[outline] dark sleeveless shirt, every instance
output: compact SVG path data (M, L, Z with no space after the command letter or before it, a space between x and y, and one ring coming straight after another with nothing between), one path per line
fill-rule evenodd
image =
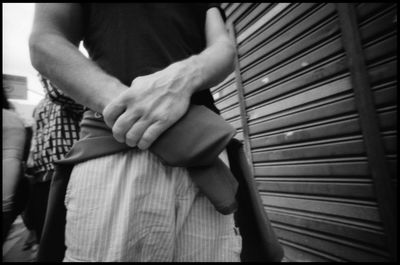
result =
M205 31L205 20L207 10L212 7L217 7L225 20L223 11L218 4L202 3L153 3L115 3L111 4L103 3L82 3L84 23L84 46L87 50L91 59L97 63L107 73L117 78L128 87L136 77L153 73L164 68L173 63L187 58L202 51L206 48ZM199 105L203 105L218 113L209 89L205 89L192 95L191 103Z

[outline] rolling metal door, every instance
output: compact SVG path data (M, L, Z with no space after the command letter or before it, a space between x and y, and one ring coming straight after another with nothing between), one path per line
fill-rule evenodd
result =
M366 148L365 133L353 87L353 76L348 66L349 58L343 44L342 27L338 17L338 10L335 4L299 3L248 4L229 3L223 6L234 31L238 53L238 65L236 73L212 90L223 116L240 130L240 137L248 146L254 174L263 202L288 259L295 261L386 261L390 259L385 231L381 206L377 197L381 196L376 189L376 181ZM397 188L396 174L397 150L397 101L396 97L397 77L396 6L388 4L368 4L356 4L356 12L359 18L359 28L386 157L389 162L395 190Z
M371 94L370 106L374 109L376 120L376 132L379 136L379 142L367 144L372 146L370 152L369 159L378 161L379 165L375 162L369 163L375 179L375 188L378 198L381 215L384 221L384 228L387 236L389 248L392 255L392 260L397 260L397 197L397 3L384 3L366 4L357 4L353 9L356 25L359 30L360 40L360 46L364 56L365 73L363 74L368 81ZM371 131L368 127L366 130ZM375 156L379 153L379 157Z
M369 4L361 4L357 5L356 9L359 19L359 23L362 43L366 58L366 62L374 99L375 107L378 114L380 129L384 143L386 158L389 160L393 191L397 193L397 93L397 4L382 3L373 5Z

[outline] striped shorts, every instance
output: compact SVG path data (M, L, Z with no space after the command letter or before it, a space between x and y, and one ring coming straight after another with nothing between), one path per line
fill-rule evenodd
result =
M217 212L207 198L202 194L191 180L185 168L164 166L157 157L148 151L133 149L128 151L94 159L75 165L66 191L65 204L67 209L65 242L67 247L64 261L136 261L145 262L149 261L162 262L174 261L179 262L211 261L240 262L241 238L234 224L233 214L223 215Z

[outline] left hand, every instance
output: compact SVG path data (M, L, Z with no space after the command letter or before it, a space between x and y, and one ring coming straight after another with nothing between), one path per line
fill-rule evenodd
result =
M161 71L134 79L130 87L121 93L106 106L103 111L104 121L112 130L114 138L119 142L124 143L132 147L136 146L142 150L146 149L167 129L183 116L187 111L193 89L190 89L190 79L179 66L175 66L171 66Z

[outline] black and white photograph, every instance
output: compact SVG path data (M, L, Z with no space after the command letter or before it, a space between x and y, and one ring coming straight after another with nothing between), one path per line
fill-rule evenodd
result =
M2 128L3 262L363 262L397 262L397 2L374 2L327 3L309 2L148 2L2 3L3 56Z

